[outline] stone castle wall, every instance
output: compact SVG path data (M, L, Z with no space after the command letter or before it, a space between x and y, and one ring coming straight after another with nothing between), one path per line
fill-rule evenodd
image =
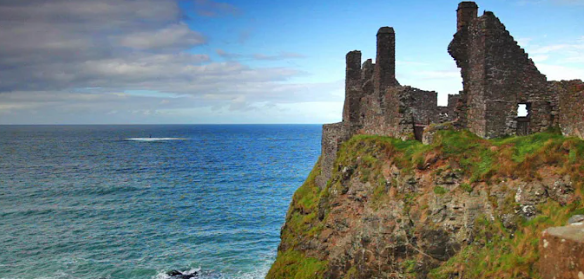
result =
M574 80L570 81L552 82L551 87L559 93L559 117L558 122L563 134L570 136L576 136L584 139L584 83L580 80Z
M460 94L449 94L448 97L448 103L446 107L440 106L438 108L438 119L437 123L451 122L456 120L457 118L457 113L456 113L459 100L461 96Z
M433 91L426 91L407 86L401 86L395 77L395 33L392 27L381 27L377 34L377 52L374 64L371 58L362 63L361 52L357 50L351 51L346 55L345 97L342 122L323 126L322 151L321 163L322 173L317 179L317 184L321 187L325 186L332 173L333 162L340 144L355 134L363 134L380 135L404 138L413 136L415 124L425 125L439 121L441 112L447 114L454 115L453 106L442 109L437 106L437 93Z
M486 12L478 18L478 6L473 2L460 2L457 12L457 31L448 47L448 51L460 69L463 82L463 90L457 95L448 95L448 106L442 107L437 105L437 93L400 85L395 76L395 30L390 27L381 27L377 33L377 47L375 63L370 58L362 63L361 52L357 50L349 52L346 57L345 99L342 122L323 126L321 167L323 173L316 179L320 187L324 187L332 172L333 163L340 145L355 134L365 134L389 136L399 138L421 138L422 127L435 123L452 122L457 129L467 129L484 138L490 138L520 134L528 134L543 131L558 124L565 135L573 135L584 138L584 106L581 101L582 97L581 87L573 87L570 82L548 83L546 76L540 73L533 62L492 12ZM519 104L527 105L529 113L527 117L518 117Z

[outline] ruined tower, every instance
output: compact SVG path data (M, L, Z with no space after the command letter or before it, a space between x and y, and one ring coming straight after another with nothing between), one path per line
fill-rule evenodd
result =
M398 85L395 75L395 30L391 27L381 27L377 33L377 46L376 61L374 71L374 91L378 94L383 94L388 87Z
M348 123L357 123L359 120L359 109L362 92L362 88L361 55L361 51L355 50L346 54L346 65L345 88L345 100L343 110L343 116L342 121Z
M459 3L457 11L457 32L462 30L462 28L477 18L478 9L478 5L474 2L466 1L462 1L464 2Z

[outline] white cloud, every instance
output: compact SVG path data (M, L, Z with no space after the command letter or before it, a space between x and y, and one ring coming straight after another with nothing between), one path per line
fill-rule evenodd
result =
M298 53L288 52L281 52L278 54L273 55L265 54L258 53L249 55L237 53L232 53L225 51L221 49L216 49L216 53L220 56L228 60L246 60L250 59L257 60L268 60L272 61L279 60L296 59L305 58L306 56Z
M420 78L425 79L442 79L447 78L447 79L460 77L460 71L456 70L437 70L433 71L421 71L417 72L417 74Z
M584 63L584 54L577 54L579 55L574 55L566 58L564 61L568 63Z
M184 22L179 24L175 24L153 32L150 31L146 32L138 32L126 35L120 39L120 43L122 46L134 48L142 50L157 50L170 48L176 50L180 50L202 44L206 43L206 38L198 32L191 30Z
M531 41L533 41L533 38L529 38L525 37L527 38L517 38L516 40L520 46L524 47L530 44Z
M584 0L551 0L552 2L553 3L563 5L569 5L580 6L584 5Z
M584 79L584 65L580 64L584 61L584 39L582 38L568 39L561 43L553 44L543 44L534 39L532 44L528 45L525 52L529 53L539 70L548 77L548 80L550 80Z
M73 1L61 0L45 1L21 0L16 2L0 1L0 88L0 108L3 114L1 123L166 123L181 122L180 112L200 112L219 113L240 117L240 113L270 108L272 115L266 114L270 119L276 119L276 109L281 109L280 105L311 101L334 102L342 101L342 82L295 84L287 82L292 78L306 73L293 68L277 67L254 68L239 62L214 62L208 55L196 54L196 46L207 42L201 33L191 29L184 21L184 17L175 0L146 0L142 1L118 0L79 0ZM194 0L194 8L209 15L235 15L241 12L232 5L206 0ZM274 54L248 54L247 59L276 60L302 58L302 54L283 52ZM186 122L214 122L209 120L190 119ZM218 54L224 56L229 54L217 49Z
M538 47L534 48L530 53L535 54L546 54L561 51L579 51L584 50L584 44L553 44L555 45L550 45Z
M195 5L195 9L198 14L202 16L211 17L215 17L225 15L238 15L242 13L240 9L230 4L222 2L218 2L210 0L194 0Z
M584 79L584 68L580 68L548 64L541 64L537 64L540 71L548 77L548 80L561 80L580 79Z
M535 62L541 62L546 60L550 57L547 55L534 55L536 56L532 56L531 59Z

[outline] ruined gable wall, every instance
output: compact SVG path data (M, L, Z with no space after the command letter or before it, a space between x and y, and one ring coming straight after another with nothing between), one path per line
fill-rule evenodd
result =
M489 138L515 134L517 126L516 122L518 103L527 103L531 106L529 129L530 133L543 131L551 125L550 120L552 109L551 95L548 93L546 77L538 71L533 62L513 38L500 21L492 12L487 12L479 19L484 30L479 30L485 38L485 64L486 78L485 82L486 118L486 131L485 135Z
M463 81L463 90L461 93L461 102L457 110L457 126L468 129L472 132L480 136L484 137L486 130L486 123L485 119L486 105L484 97L485 64L485 38L480 31L483 29L482 22L476 19L478 7L473 2L461 2L457 11L457 31L448 47L448 52L454 59L457 65L461 70L461 74Z
M468 122L469 116L469 104L473 104L468 100L471 99L468 92L471 90L471 84L473 72L470 67L471 61L470 48L471 38L470 25L477 19L478 6L473 2L468 1L459 3L457 11L457 31L454 36L448 47L448 52L455 60L457 67L461 69L461 74L463 82L463 89L460 93L459 101L456 106L455 115L455 126L459 128L467 128L473 131L478 129L477 124ZM473 65L479 65L476 70L480 70L480 64L477 64L476 59L481 58L475 56ZM477 114L477 110L473 110L472 114ZM474 120L478 119L475 116Z
M518 103L529 103L531 108L529 129L529 133L538 132L544 130L552 124L551 116L557 109L557 102L554 102L554 96L547 90L547 78L538 71L533 62L512 37L497 17L491 12L485 12L483 16L473 19L472 15L478 7L472 6L473 2L463 2L459 5L458 16L459 14L458 30L449 46L448 50L460 69L463 80L463 92L460 97L462 103L458 109L458 117L463 127L482 137L489 138L515 134L517 127L517 113Z
M485 37L480 31L483 27L481 21L475 20L468 26L468 41L464 46L468 48L467 52L468 60L466 68L464 69L466 73L463 77L463 88L466 94L467 116L467 128L472 132L483 137L486 135L486 113L485 86L484 81L486 77L485 68Z
M477 36L484 40L485 61L484 66L485 75L483 96L485 104L485 129L483 137L490 138L505 135L515 135L516 127L515 119L517 115L517 103L518 85L523 82L518 79L518 75L514 72L521 69L523 60L518 52L518 48L513 39L492 12L487 12L478 19L479 23L479 27Z

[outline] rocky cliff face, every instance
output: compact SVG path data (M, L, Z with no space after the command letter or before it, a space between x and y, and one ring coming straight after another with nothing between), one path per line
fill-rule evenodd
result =
M431 145L423 145L416 141L403 141L387 137L358 135L342 145L333 166L331 177L322 191L314 181L321 171L318 162L304 184L295 193L282 229L278 257L266 278L538 278L539 236L545 228L564 224L569 217L582 211L582 186L584 182L584 142L574 138L566 138L556 133L541 133L528 136L494 140L482 139L468 132L441 130L436 133Z

